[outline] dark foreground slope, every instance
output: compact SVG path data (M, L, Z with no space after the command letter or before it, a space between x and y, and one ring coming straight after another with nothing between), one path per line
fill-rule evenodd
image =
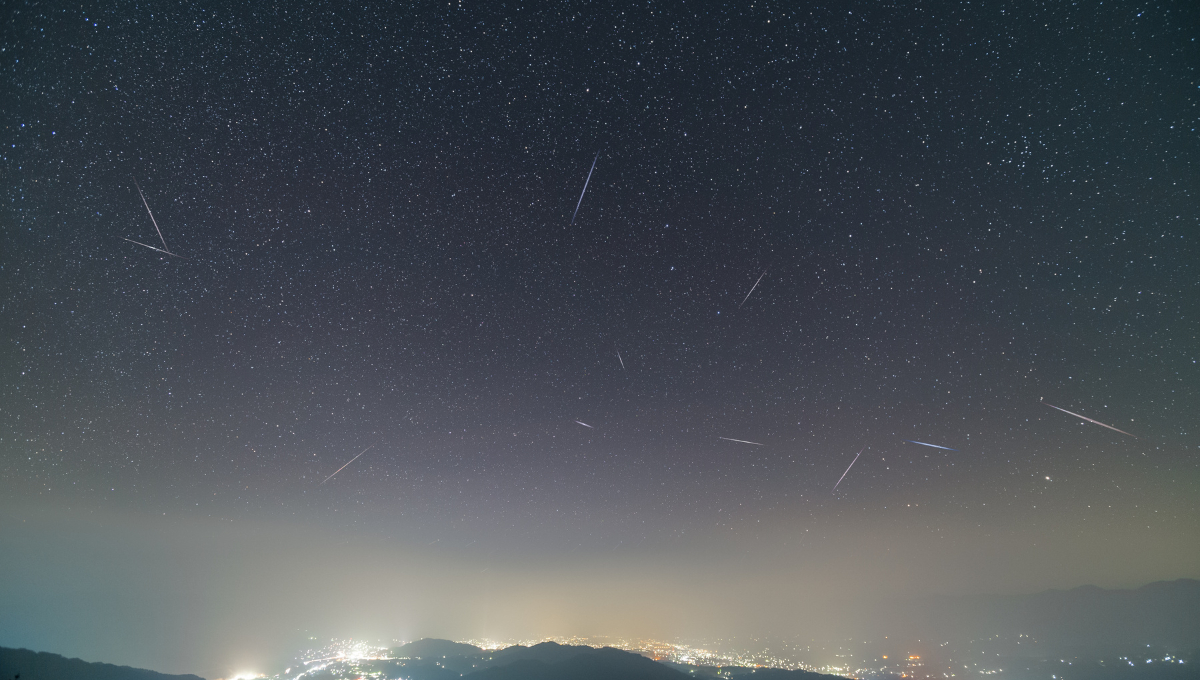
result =
M843 680L842 676L834 676L810 671L773 668L694 666L663 662L666 665L688 675L692 680L699 678L709 680Z
M469 674L465 677L470 680L610 680L615 677L630 680L685 680L688 676L640 655L611 648L602 648L580 653L552 662L548 662L533 658L523 658Z
M18 676L22 680L205 680L199 676L164 674L148 670L102 663L94 663L50 653L0 647L0 680L11 680Z
M391 649L391 655L396 658L415 659L477 658L481 658L490 655L488 651L473 645L435 638L422 638L422 639Z

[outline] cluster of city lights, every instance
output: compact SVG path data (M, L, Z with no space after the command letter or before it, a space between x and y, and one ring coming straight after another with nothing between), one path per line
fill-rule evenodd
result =
M900 677L906 679L927 678L956 678L956 672L937 662L927 665L928 661L916 654L904 654L889 660L889 655L882 655L883 667L863 667L852 660L857 657L865 661L859 643L868 645L867 641L854 641L855 646L822 648L845 661L816 666L802 663L793 658L781 657L767 649L760 651L715 651L733 646L729 641L721 641L700 647L684 643L644 639L580 637L549 637L545 638L504 640L476 639L459 641L487 651L501 650L516 645L530 647L547 642L573 646L610 647L639 654L659 661L692 666L799 669L854 678ZM390 648L358 640L331 639L329 643L303 651L291 668L278 675L270 676L272 680L300 680L324 671L336 678L353 678L361 680L386 680L382 667L370 662L392 660ZM1005 674L1004 668L961 665L969 676ZM1169 654L1144 659L1145 664L1160 663L1184 664L1185 660ZM255 680L269 678L262 674L242 672L226 680ZM1119 657L1118 662L1132 666L1143 660L1137 657ZM1002 636L996 636L979 642L998 642ZM792 652L804 654L806 647L796 647ZM1060 663L1072 665L1072 661L1061 658ZM392 647L403 645L403 641L395 640ZM818 650L807 648L810 653Z

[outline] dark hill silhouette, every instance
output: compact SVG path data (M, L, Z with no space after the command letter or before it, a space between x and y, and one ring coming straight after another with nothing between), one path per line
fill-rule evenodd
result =
M553 664L561 662L581 654L596 653L598 649L587 646L579 646L563 645L550 641L528 647L517 645L494 651L490 655L492 661L491 665L504 665L523 660L533 660L548 664Z
M449 640L430 638L424 638L390 650L393 657L400 658L427 659L446 657L481 657L486 655L485 650L470 644L454 642Z
M403 677L409 680L453 680L461 676L468 680L656 680L694 680L698 677L718 679L741 678L748 680L834 680L833 676L797 671L725 667L721 669L661 663L636 653L605 647L574 646L548 642L527 647L519 645L492 651L444 640L424 639L393 650L394 655L404 659L375 662L373 669L388 677Z
M436 660L432 659L414 659L366 661L359 664L360 669L380 674L385 678L403 678L407 680L461 680L464 671L476 670L466 663L463 671L454 666L447 668L444 662L440 657ZM318 680L323 676L319 674L308 676ZM455 659L464 659L467 657L451 657Z
M722 677L743 680L832 680L836 678L841 680L841 676L836 676L801 670L790 670L775 668L732 668L724 667L720 669Z
M774 668L695 666L665 662L661 662L674 669L687 674L693 679L698 678L713 680L832 680L841 677L801 670L790 670Z
M149 670L109 664L88 662L51 653L0 647L0 679L9 680L19 675L21 680L205 680L195 675L178 675L164 674Z

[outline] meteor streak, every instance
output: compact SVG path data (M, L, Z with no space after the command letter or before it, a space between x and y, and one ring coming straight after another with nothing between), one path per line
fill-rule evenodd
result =
M133 178L136 187L145 207L146 207L151 220L158 234L163 245L163 253L171 254L160 230L144 196L135 178Z
M941 449L953 451L958 451L957 449L936 445L918 441L912 440L904 440L907 442L926 446Z
M618 357L621 366L623 370L625 370L625 366L621 357L619 350L615 350Z
M764 271L752 287L738 307L740 309L748 299L767 272L764 269Z
M178 258L188 260L193 259L183 256L146 244L123 237L120 237L124 240L150 249L159 252Z
M721 439L734 442L742 443L759 446L764 446L763 444L750 441L730 438L724 437L717 437Z
M864 449L865 451L865 445L861 451L857 454L855 458L851 463L830 492L835 491L837 487L844 478L858 458L861 454Z
M1124 431L1098 421L1066 410L1056 406L1054 406L1046 402L1041 402L1047 406L1089 422L1126 435L1136 439L1136 436Z
M174 256L179 257L168 251L136 241L123 237L122 239L162 253Z
M323 485L326 482L344 469L364 454L376 444L372 444L365 449L324 480L317 486Z
M595 167L600 152L598 151L592 165L587 177L582 191L571 221L571 225L573 225L583 198L586 192L587 187Z
M588 424L578 420L575 420L576 423L590 429L596 429L592 426Z

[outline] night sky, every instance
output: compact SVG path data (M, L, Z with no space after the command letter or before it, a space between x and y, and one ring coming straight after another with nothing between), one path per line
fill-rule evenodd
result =
M1200 228L1197 119L1200 9L1190 3L712 3L454 2L421 4L150 3L12 3L3 12L0 168L0 643L180 672L204 672L281 651L294 636L728 635L800 631L828 603L933 594L1025 592L1090 584L1119 588L1200 574ZM1122 430L1131 437L1047 407L1046 402Z

